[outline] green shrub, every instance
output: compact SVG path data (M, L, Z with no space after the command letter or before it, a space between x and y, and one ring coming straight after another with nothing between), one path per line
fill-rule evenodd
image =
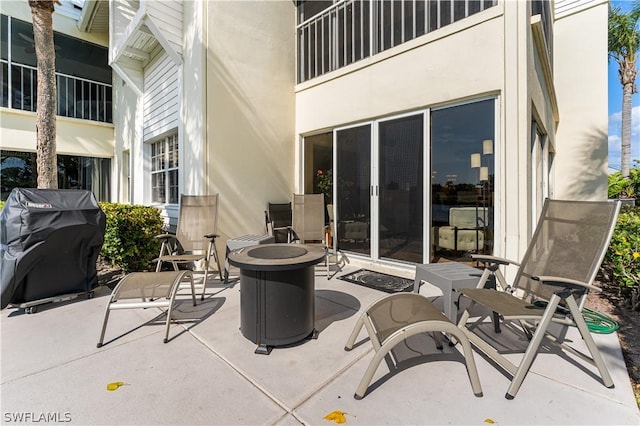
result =
M620 286L622 294L629 298L633 306L637 305L637 299L640 288L640 207L624 207L619 216L603 265L605 270L609 273L612 278L614 283Z
M630 174L629 179L623 179L619 171L608 176L608 198L637 198L640 194L640 168L637 167L630 170Z
M124 272L141 271L150 269L152 260L159 255L160 242L154 236L164 233L162 228L163 222L159 210L153 207L101 202L100 205L107 218L105 237L101 255L104 259L121 268Z

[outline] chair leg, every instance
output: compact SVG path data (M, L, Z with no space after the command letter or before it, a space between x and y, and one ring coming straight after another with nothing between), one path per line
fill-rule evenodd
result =
M112 298L110 297L105 310L102 327L98 343L97 343L96 347L99 348L103 346L104 338L106 331L108 321L110 312L110 305L112 301Z
M615 386L604 361L596 345L577 304L575 300L572 296L568 296L565 300L572 314L575 323L592 357L594 363L600 373L604 385L608 388L612 388Z
M504 398L511 400L515 397L537 354L538 349L546 333L546 331L553 318L556 309L561 299L558 295L554 294L550 299L547 307L541 319L520 363Z
M196 294L194 282L192 273L186 273L185 272L184 277L189 277L190 284L192 297L193 306L196 306Z
M219 275L221 281L224 281L223 273L223 269L221 267L217 250L215 243L213 240L210 244L210 253L214 256L218 270Z
M447 330L451 336L455 336L455 339L460 343L462 347L468 374L474 395L481 398L483 396L476 365L471 345L468 339L462 330L454 326Z
M394 346L388 345L390 346L384 345L381 349L375 353L374 357L369 364L365 373L358 386L354 395L355 399L359 400L363 398L376 370L381 362L387 354Z
M206 288L209 272L209 262L205 261L204 273L203 278L201 296L201 301L204 301L205 296Z
M353 330L345 345L344 350L346 351L350 351L353 347L355 340L359 334L364 324L364 321L366 317L366 313L363 313L358 320L356 324L353 329Z
M433 337L435 344L436 342L436 348L439 350L443 350L443 347L441 333L439 332L432 332L432 339Z

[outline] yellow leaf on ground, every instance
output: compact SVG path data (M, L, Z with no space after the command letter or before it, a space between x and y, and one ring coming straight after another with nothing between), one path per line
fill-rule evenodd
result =
M484 423L491 424L495 424L497 423L493 420L489 418L486 418L484 421Z
M107 384L106 389L109 391L114 391L118 389L120 387L126 383L123 382L113 382Z
M324 419L329 421L333 421L340 424L346 422L346 419L345 414L354 416L353 415L348 413L337 410L335 410L325 416L324 415Z

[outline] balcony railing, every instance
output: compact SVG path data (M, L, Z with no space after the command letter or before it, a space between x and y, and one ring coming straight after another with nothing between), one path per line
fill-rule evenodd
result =
M402 1L386 0L338 0L326 9L297 25L298 51L298 81L302 82L368 57L496 5L497 0L406 0Z
M57 91L57 115L62 116L102 122L112 123L112 85L89 80L60 73L56 73ZM11 73L8 72L9 64L4 60L1 65L3 84L1 94L3 107L35 112L37 105L37 68L25 65L11 63Z

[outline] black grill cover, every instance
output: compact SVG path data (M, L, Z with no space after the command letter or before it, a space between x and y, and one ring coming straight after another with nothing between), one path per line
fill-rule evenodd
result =
M31 302L60 295L90 291L97 286L96 262L104 240L106 218L90 191L14 188L0 214L0 259L1 309L10 304Z

